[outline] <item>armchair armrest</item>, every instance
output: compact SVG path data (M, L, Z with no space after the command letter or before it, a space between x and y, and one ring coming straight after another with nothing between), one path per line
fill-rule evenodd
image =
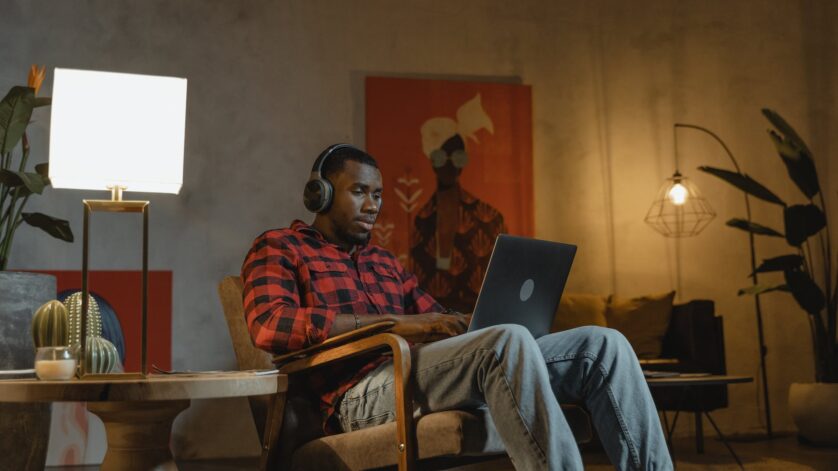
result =
M290 374L336 362L378 349L389 348L393 355L396 411L397 447L399 459L399 470L414 470L416 451L413 421L413 406L410 374L411 360L409 345L405 339L395 334L382 332L391 329L395 322L382 322L330 338L320 344L293 353L275 357L275 362L287 362L278 367L281 374ZM273 408L265 431L262 455L262 469L275 469L277 444L282 422L283 406L277 405Z
M305 358L315 353L382 332L389 331L396 323L392 321L382 321L354 330L329 338L322 342L304 349L280 355L273 356L273 363L278 366L295 360Z

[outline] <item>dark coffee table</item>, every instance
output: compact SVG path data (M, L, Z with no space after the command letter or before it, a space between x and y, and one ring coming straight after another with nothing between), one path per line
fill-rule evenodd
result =
M717 375L698 373L687 373L675 376L647 378L647 383L650 388L658 388L667 387L680 388L679 402L686 401L693 391L699 388L710 386L725 385L753 382L753 378L748 376L722 375ZM713 419L708 411L696 412L695 413L696 427L696 445L698 453L703 453L703 421L702 414L707 417L719 437L741 468L744 469L743 464ZM677 421L681 406L680 404L670 427L664 410L664 425L666 429L667 439L674 464L674 451L671 440Z

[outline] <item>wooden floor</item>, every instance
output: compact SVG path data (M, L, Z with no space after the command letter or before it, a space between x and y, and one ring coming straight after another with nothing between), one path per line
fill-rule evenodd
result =
M809 471L831 471L838 470L838 449L818 448L799 444L796 436L787 436L780 438L747 442L731 442L730 444L741 460L746 470ZM708 437L705 440L705 454L697 454L693 438L683 438L675 440L676 469L689 471L710 470L739 470L739 466L720 440ZM585 453L583 457L587 470L596 471L612 470L613 468L604 454Z
M745 469L757 471L829 471L838 470L838 449L816 448L799 444L796 437L788 436L779 439L750 442L737 442L731 444L744 463ZM707 470L738 470L738 466L722 443L709 437L705 441L705 454L696 454L694 440L689 438L675 439L676 465L678 470L692 471ZM216 460L204 461L186 461L178 463L180 471L252 471L257 469L257 459L245 459ZM588 471L604 471L613 469L605 455L597 452L587 452L582 456ZM98 470L98 466L75 466L73 467L47 467L49 471L91 471Z

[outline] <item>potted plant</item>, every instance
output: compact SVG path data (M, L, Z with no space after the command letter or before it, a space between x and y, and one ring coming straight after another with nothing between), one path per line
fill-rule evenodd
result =
M26 130L35 108L50 105L51 99L47 97L36 97L45 76L45 69L33 65L29 74L28 86L13 86L0 103L0 153L2 157L0 168L0 270L5 270L16 231L24 222L31 226L36 227L61 240L72 242L73 236L68 221L54 218L45 214L36 212L28 213L22 211L32 194L41 194L49 184L47 163L34 164L34 172L27 171L30 153L30 147ZM19 143L21 151L18 155L15 151Z
M782 272L783 281L773 284L759 284L740 290L739 294L758 295L775 291L789 292L807 315L811 329L815 366L815 383L796 383L791 385L789 398L792 415L802 438L815 443L838 445L838 373L838 347L836 343L836 309L838 305L838 276L833 265L836 256L832 250L824 196L811 152L801 137L779 114L769 109L763 109L762 113L774 127L768 133L791 179L804 197L804 202L790 205L763 185L745 174L711 167L699 167L703 171L718 177L756 197L780 207L783 212L784 232L742 219L731 219L726 225L761 236L784 238L790 247L788 253L763 260L756 269L757 273Z
M34 360L34 346L30 334L31 319L37 307L56 297L56 282L53 276L40 274L6 271L15 234L23 223L38 228L59 239L72 242L73 235L68 222L37 212L23 212L24 207L31 196L41 194L49 182L46 162L32 166L30 160L30 143L26 132L35 108L50 105L50 98L36 96L44 77L45 69L32 66L27 86L13 86L0 102L0 320L3 324L0 334L0 370L33 368ZM50 413L49 404L0 404L0 436L4 437L0 446L0 454L10 469L44 469L49 429Z

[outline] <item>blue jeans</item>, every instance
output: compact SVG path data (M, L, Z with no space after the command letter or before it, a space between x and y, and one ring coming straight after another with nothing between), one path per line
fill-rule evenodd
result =
M558 403L581 403L587 407L610 460L619 469L673 469L655 406L635 354L623 336L616 330L598 327L582 327L534 339L526 328L516 325L499 325L415 348L411 354L416 415L445 410L487 408L498 434L517 470L583 470L581 458L572 433ZM373 371L344 395L339 408L339 419L344 430L354 430L395 420L392 362L386 362Z

